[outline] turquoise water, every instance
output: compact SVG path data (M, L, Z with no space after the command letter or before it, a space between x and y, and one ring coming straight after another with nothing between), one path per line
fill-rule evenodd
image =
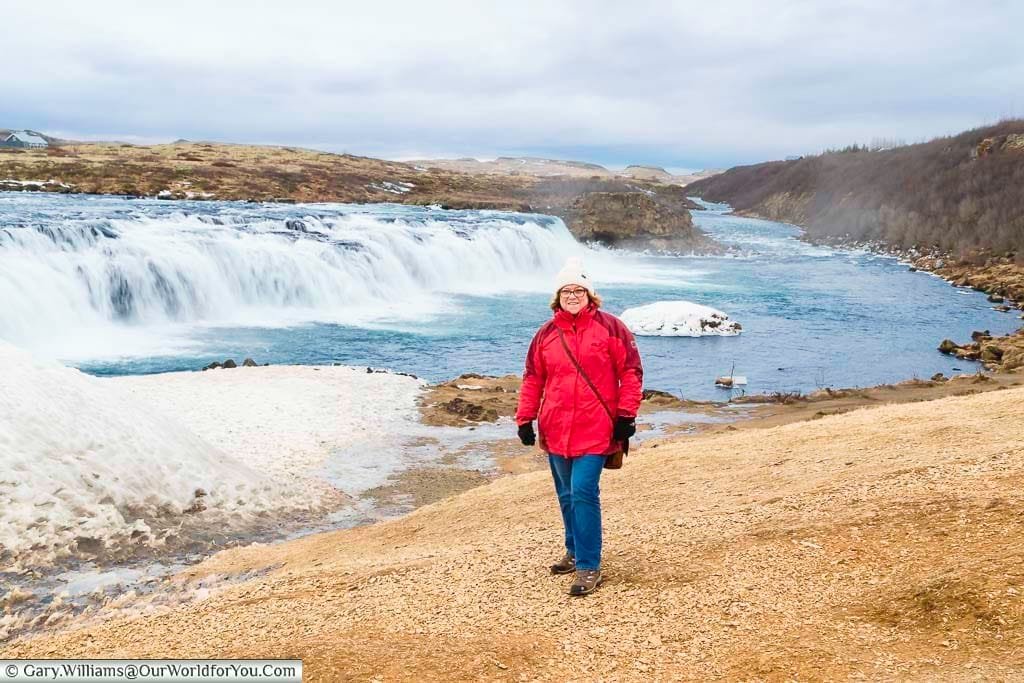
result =
M686 300L719 308L744 326L740 337L638 337L648 386L694 399L723 399L729 394L713 386L714 377L731 372L749 377L748 393L867 385L974 370L979 366L940 355L935 349L944 337L965 341L976 328L1003 334L1017 328L1017 315L994 312L982 293L957 289L929 274L912 272L892 258L809 245L797 239L800 230L789 225L727 215L724 205L693 213L697 225L735 250L733 256L715 257L648 255L578 245L559 220L547 216L380 205L270 205L229 202L170 202L0 192L0 338L103 376L198 369L215 359L253 357L258 363L343 364L389 368L440 381L465 372L518 374L532 333L551 314L547 306L552 277L566 256L582 254L610 312L663 300Z

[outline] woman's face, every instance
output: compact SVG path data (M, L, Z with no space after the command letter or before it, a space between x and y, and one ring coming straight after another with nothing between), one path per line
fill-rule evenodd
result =
M589 298L587 290L583 286L576 284L571 284L565 286L559 290L559 301L561 308L573 315L575 315L589 304Z

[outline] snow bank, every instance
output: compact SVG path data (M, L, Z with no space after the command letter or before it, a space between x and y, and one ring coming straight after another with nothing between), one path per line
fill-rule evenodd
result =
M192 542L274 524L295 513L322 513L379 484L406 466L400 444L418 419L416 400L425 382L411 377L350 367L275 366L99 379L53 362L43 362L13 345L0 340L0 568L51 563L62 556L133 551L139 543L157 547L173 539Z
M109 380L179 421L210 444L284 483L311 478L330 484L352 497L384 482L391 473L403 467L400 443L418 421L417 398L425 382L411 377L344 366L296 366L282 365L114 378Z
M213 529L225 530L261 512L291 505L274 480L221 451L143 401L128 394L112 380L101 380L52 362L42 362L10 344L0 341L0 569L25 563L47 563L81 549L114 550L127 541L157 545L167 539L170 526L181 523L183 516L201 520Z
M740 334L742 327L738 322L730 320L727 314L714 308L685 301L663 301L628 309L619 316L634 334L649 336L734 336Z

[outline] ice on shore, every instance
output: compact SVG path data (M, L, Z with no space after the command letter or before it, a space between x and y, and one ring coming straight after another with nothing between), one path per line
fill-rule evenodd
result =
M54 362L40 360L10 344L0 340L0 570L27 564L46 564L83 548L116 550L124 542L159 544L186 518L200 518L207 524L225 531L249 516L290 504L273 479L220 450L111 381L93 377Z
M139 545L191 543L277 525L294 516L313 517L334 510L408 466L401 444L418 420L416 401L425 382L408 376L349 367L275 366L109 378L93 377L54 362L45 361L0 340L0 569L50 563L66 555L91 556L135 552Z
M738 322L729 319L726 313L710 307L686 301L663 301L628 309L619 316L634 334L646 336L734 336L740 334L742 327Z
M418 422L417 398L425 381L393 373L367 371L366 367L281 365L275 366L121 377L109 379L159 409L161 413L178 419L202 439L280 482L300 482L312 479L321 486L330 486L352 497L379 485L404 467L400 446L402 440ZM302 498L297 491L292 498Z

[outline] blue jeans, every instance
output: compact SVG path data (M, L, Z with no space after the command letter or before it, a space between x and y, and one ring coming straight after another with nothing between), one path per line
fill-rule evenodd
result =
M565 543L567 551L575 557L577 568L583 570L597 570L600 566L602 539L599 480L605 461L604 455L586 455L574 458L567 458L550 453L549 461L565 528Z

